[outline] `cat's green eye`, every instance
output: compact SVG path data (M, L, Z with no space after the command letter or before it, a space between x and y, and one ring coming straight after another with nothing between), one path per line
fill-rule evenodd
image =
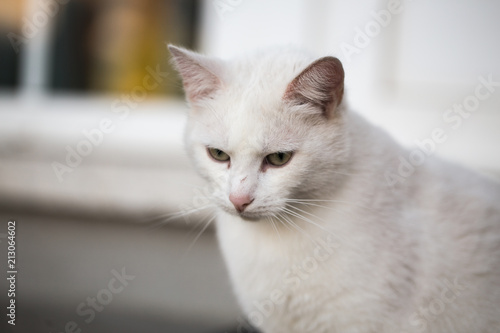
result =
M266 161L270 164L274 166L282 166L286 164L291 158L292 156L292 152L278 152L276 153L270 154L266 156Z
M228 154L221 150L216 148L207 148L208 151L211 157L218 161L224 162L229 161L230 158Z

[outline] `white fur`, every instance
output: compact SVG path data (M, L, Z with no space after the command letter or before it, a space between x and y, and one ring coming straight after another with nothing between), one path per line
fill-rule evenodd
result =
M296 332L387 333L420 332L500 333L500 185L431 156L402 182L389 186L385 176L387 169L397 169L400 157L408 153L384 133L341 104L336 116L329 118L316 114L310 105L290 107L282 98L291 81L316 59L302 52L289 49L276 49L228 62L197 56L197 65L218 61L217 72L207 71L204 76L215 76L222 81L221 88L208 97L188 100L192 107L186 133L187 148L200 175L206 179L213 192L213 202L218 208L217 230L221 248L240 304L251 321L265 333ZM295 151L289 164L263 172L260 167L266 155L278 151ZM250 193L255 199L240 216L229 200L229 193ZM218 148L231 155L231 165L214 161L207 155L206 146ZM283 212L289 199L317 200L294 206L290 215ZM193 55L176 47L175 63Z

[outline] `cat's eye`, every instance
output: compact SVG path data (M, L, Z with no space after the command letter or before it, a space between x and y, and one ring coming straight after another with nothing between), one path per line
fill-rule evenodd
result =
M221 150L216 148L207 148L209 155L213 158L218 161L223 162L229 161L230 158L228 154Z
M266 156L266 161L270 164L274 166L282 166L288 163L292 156L292 152L275 152L277 153L270 154Z

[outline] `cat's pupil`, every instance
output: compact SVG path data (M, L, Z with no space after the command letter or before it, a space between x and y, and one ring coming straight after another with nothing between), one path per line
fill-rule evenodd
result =
M229 155L223 151L219 149L215 148L207 148L207 150L210 156L216 160L222 162L230 161L229 160Z
M290 152L277 152L272 154L271 154L266 157L266 162L269 164L276 166L281 166L286 164L290 159L292 155Z

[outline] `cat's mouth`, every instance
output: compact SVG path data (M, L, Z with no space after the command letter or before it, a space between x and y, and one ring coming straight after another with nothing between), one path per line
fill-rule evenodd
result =
M237 215L244 220L250 222L257 222L266 217L264 216L254 214L242 212L243 213L236 213L236 215Z
M267 218L271 214L266 214L261 212L257 212L250 210L245 210L241 212L233 208L225 207L223 207L223 210L232 215L235 216L239 217L245 221L250 222L257 222Z

